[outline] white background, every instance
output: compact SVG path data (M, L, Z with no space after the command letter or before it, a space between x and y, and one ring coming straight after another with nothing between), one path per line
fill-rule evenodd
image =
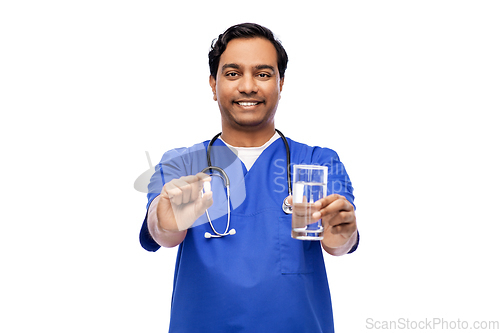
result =
M290 59L275 125L294 140L336 149L354 184L361 243L357 253L343 257L326 257L337 332L370 332L367 321L443 319L449 321L500 320L499 223L498 203L500 80L500 4L496 1L363 1L251 2L223 1L187 2L102 0L98 1L4 1L0 6L1 191L0 260L0 332L166 332L176 249L163 249L153 254L142 250L137 237L145 212L146 196L134 189L134 180L149 168L146 150L155 165L165 150L210 139L220 128L219 111L211 96L207 55L211 41L232 24L253 21L268 27L282 40Z

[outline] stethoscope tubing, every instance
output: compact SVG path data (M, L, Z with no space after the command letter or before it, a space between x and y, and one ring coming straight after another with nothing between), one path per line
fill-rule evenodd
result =
M235 229L229 230L230 220L230 183L229 178L225 171L221 168L216 166L212 166L210 157L211 149L213 144L222 133L222 131L213 137L209 143L207 147L207 160L208 166L200 172L206 173L212 169L220 173L216 174L211 173L208 175L217 176L224 180L224 186L227 190L228 216L226 228L223 234L216 231L211 220L207 208L206 215L212 230L215 234L211 234L208 232L205 233L205 238L217 238L229 235L233 235L236 233ZM287 174L288 196L292 194L291 180L290 169L290 151L287 139L282 132L276 129L276 131L280 136L285 145L287 162ZM283 202L282 207L283 211L287 214L292 214L292 206L288 202L286 197Z

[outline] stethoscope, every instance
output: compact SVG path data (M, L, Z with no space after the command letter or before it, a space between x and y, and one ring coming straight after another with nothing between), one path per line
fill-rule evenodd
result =
M208 167L204 168L201 172L209 174L211 176L220 177L223 181L226 189L228 206L227 222L225 231L222 234L216 231L209 216L208 209L205 212L213 233L206 232L204 236L208 239L211 238L218 238L230 235L234 235L236 232L234 228L229 231L230 219L230 193L229 184L230 186L229 178L226 173L222 168L216 166L212 166L210 155L211 149L213 144L222 133L217 133L209 143L207 149L207 157ZM287 161L287 174L288 196L292 195L290 168L290 152L288 143L282 132L276 129L276 131L280 136L285 145ZM286 197L283 201L282 208L285 214L292 214L292 207L288 202ZM215 170L220 174L210 173L206 172L211 170Z

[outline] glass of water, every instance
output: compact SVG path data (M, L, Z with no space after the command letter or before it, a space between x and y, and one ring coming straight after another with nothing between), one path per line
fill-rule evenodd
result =
M313 221L312 214L319 210L314 208L313 203L327 195L327 187L328 167L315 165L293 165L293 195L292 226L292 231L291 236L296 239L305 240L323 240L323 227L321 219L317 221Z

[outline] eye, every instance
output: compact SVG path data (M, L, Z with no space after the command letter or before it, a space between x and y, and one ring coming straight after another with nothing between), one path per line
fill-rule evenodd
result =
M263 78L268 78L272 76L267 73L260 73L259 72L258 77Z
M238 74L235 72L229 72L225 74L225 76L230 77L236 77Z

